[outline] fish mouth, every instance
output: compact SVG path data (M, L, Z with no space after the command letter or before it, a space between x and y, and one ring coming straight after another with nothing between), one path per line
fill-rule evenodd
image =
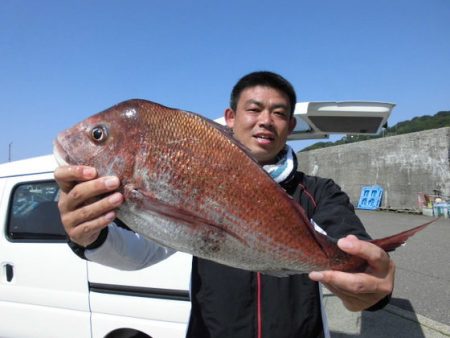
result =
M59 167L60 166L65 166L69 165L70 158L69 157L62 146L56 138L53 143L53 155Z

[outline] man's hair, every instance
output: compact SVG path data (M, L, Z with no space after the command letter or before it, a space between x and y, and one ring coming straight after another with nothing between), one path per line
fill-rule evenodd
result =
M292 117L295 109L296 99L296 94L292 84L280 75L272 72L266 71L256 71L248 74L242 77L236 84L233 88L231 93L230 100L230 106L235 112L241 94L245 89L253 87L260 86L276 89L287 95L289 99L290 107L290 116Z

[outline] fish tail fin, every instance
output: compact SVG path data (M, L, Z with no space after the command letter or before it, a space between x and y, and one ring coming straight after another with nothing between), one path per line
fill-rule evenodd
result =
M338 248L336 240L313 230L314 237L327 257L333 262L330 269L351 272L359 272L364 271L367 265L367 262L358 256L353 256L346 253ZM413 228L394 235L383 238L369 241L372 243L380 247L387 252L393 251L398 247L404 244L412 236L432 223L436 221L436 218L434 220Z
M418 232L422 230L430 224L436 221L437 219L436 219L413 228L399 233L394 235L383 238L369 241L372 243L380 247L387 252L394 251L398 247L405 244L407 240Z

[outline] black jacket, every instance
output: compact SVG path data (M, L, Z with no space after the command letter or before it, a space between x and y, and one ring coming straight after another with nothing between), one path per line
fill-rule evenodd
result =
M187 338L268 338L321 337L323 332L319 291L317 283L310 280L306 274L280 278L242 270L194 257L192 265L191 297L192 307ZM308 176L299 172L293 179L283 186L305 210L309 218L313 220L319 225L332 237L339 238L352 233L362 239L370 239L359 219L356 215L347 195L332 180ZM372 310L385 305L386 301L378 303Z
M310 280L306 274L295 275L279 278L238 269L194 257L192 262L191 295L192 308L187 335L188 338L268 338L321 337L323 333L319 291L317 283ZM282 187L305 209L307 216L323 228L331 237L339 238L352 233L362 239L370 239L359 219L356 215L347 195L332 180L309 176L298 172ZM98 247L105 241L107 234L106 227L97 240L87 249ZM85 249L72 242L68 243L75 253L83 258ZM386 305L390 297L387 297L368 310L376 310ZM120 220L115 220L117 226L126 227Z

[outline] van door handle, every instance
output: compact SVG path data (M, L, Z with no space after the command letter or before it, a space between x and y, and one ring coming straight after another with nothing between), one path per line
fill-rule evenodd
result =
M14 273L13 272L13 265L6 263L4 266L6 278L7 282L11 282L13 278Z

